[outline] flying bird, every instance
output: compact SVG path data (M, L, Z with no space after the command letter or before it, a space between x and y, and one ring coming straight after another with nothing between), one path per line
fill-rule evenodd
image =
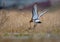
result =
M32 17L30 22L39 23L41 23L41 20L39 20L40 17L44 15L44 14L48 12L48 9L41 10L43 11L38 15L38 13L37 4L34 4L32 10Z

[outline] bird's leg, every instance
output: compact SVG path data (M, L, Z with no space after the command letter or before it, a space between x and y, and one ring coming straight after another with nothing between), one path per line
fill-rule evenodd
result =
M37 23L34 23L33 27L30 29L35 29L35 28L37 25Z
M34 21L33 20L32 17L30 21L29 20L30 23Z

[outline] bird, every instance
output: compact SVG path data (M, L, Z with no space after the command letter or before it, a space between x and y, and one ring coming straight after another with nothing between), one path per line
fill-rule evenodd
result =
M38 17L37 6L37 4L34 4L32 10L32 17L31 22L40 23L41 23L41 22Z
M31 22L38 23L42 23L41 20L39 20L40 17L44 15L44 14L48 12L48 9L46 9L42 10L42 11L39 15L38 17L38 13L37 4L34 4L32 10L32 17L30 21Z

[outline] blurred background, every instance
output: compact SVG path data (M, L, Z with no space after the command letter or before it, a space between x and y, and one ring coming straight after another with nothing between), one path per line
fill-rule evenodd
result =
M7 8L15 8L13 7L20 9L27 8L28 7L32 7L34 3L35 5L35 3L39 4L40 7L43 6L41 7L48 6L50 5L50 1L48 0L0 0L0 7Z
M39 4L40 8L41 6L44 7L52 5L59 3L60 3L60 0L0 0L0 7L8 8L11 7L9 8L14 8L14 7L19 9L23 9L25 7L30 7L35 3Z
M60 42L60 0L0 0L0 42ZM35 26L34 28L34 23L32 22L33 23L28 22L31 20L32 14L32 8L35 3L38 5L38 14L42 13L41 12L41 9L48 9L48 12L41 17L40 18L40 19L42 23L41 24L37 24L36 28ZM32 29L29 29L30 28Z

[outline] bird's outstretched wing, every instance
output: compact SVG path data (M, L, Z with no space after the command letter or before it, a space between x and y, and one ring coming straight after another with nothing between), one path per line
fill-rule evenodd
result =
M41 12L39 15L39 17L43 16L44 14L48 12L48 9L45 9L42 11Z

